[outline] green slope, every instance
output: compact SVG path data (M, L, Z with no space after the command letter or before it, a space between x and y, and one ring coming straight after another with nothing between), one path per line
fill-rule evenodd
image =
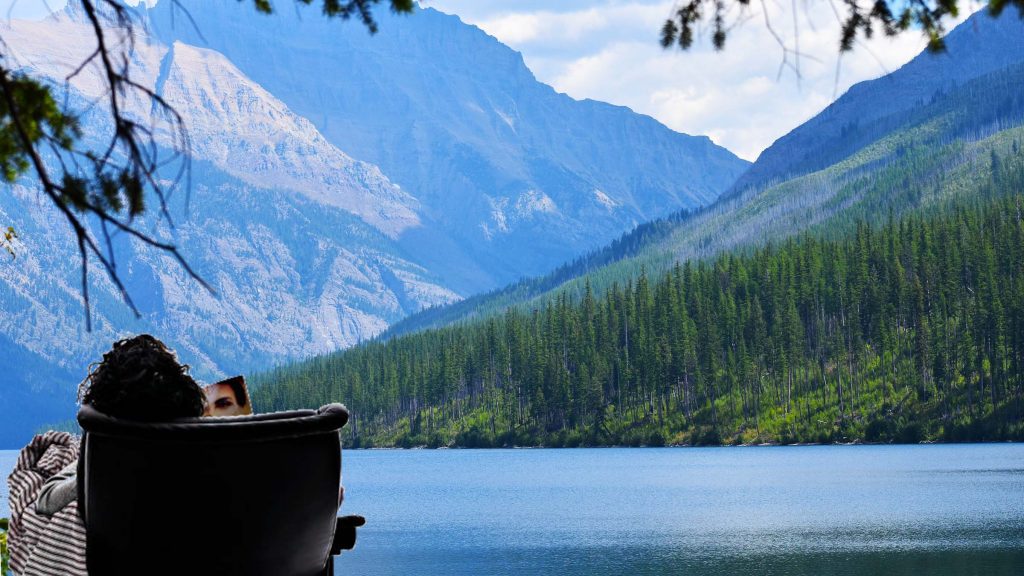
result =
M254 402L265 410L345 400L354 411L349 445L454 445L471 446L617 444L963 440L1024 440L1024 185L1024 153L997 158L998 172L979 186L974 197L929 217L913 215L874 228L862 220L844 239L824 240L810 233L740 255L729 252L709 261L689 262L657 276L646 275L598 294L588 289L580 303L566 297L528 314L513 308L499 317L364 345L341 354L274 371L255 389Z
M364 445L544 445L751 442L1021 438L1020 379L1024 346L1020 226L1019 207L1024 189L1024 95L1024 65L1016 65L957 86L884 123L898 127L827 169L731 197L699 212L648 225L605 250L586 257L545 278L522 282L506 290L412 318L380 341L257 376L254 396L263 409L280 409L341 400L355 411L349 442Z
M1024 371L1024 179L1024 132L1013 128L970 143L959 141L948 144L971 162L949 163L950 154L905 153L900 164L909 178L898 189L919 208L898 219L893 210L878 218L845 218L837 228L810 228L798 237L640 274L620 283L611 276L591 275L609 286L598 289L586 279L579 300L564 290L532 309L513 308L490 318L381 341L272 372L256 380L255 403L268 410L343 400L354 410L351 442L363 445L543 445L892 440L1023 439L1021 394ZM884 169L871 179L876 190L886 179Z

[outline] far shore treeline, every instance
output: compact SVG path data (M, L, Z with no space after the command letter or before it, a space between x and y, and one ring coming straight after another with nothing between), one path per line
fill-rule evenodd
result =
M588 287L580 299L561 294L537 309L512 308L502 315L363 345L260 375L253 401L267 411L342 401L354 411L345 439L346 446L540 446L1024 440L1024 155L1015 141L1012 154L992 156L992 174L975 193L930 211L883 218L879 224L855 222L846 236L826 239L809 233L743 253L728 253L706 261L686 262L651 278L646 273L597 294Z

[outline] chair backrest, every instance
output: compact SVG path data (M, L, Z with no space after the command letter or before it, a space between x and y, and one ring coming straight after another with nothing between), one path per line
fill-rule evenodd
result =
M77 416L84 433L79 464L79 508L86 526L89 576L115 576L132 574L177 575L314 576L325 572L336 523L341 462L339 430L347 423L348 412L341 404L332 404L317 411L306 410L245 417L184 419L154 424L114 419L84 405Z

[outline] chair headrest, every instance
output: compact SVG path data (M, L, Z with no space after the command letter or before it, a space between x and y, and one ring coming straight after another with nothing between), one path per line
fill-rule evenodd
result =
M188 418L157 422L148 422L120 419L104 414L89 406L83 404L78 413L78 421L84 432L98 435L177 442L190 441L204 442L217 441L262 441L298 437L339 431L347 422L350 413L343 405L336 403L324 406L317 410L298 410L248 416L211 418Z

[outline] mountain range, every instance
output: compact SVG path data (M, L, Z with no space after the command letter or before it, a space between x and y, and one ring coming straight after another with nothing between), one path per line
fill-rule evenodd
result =
M92 268L93 332L85 332L76 248L57 215L26 177L0 197L0 220L18 229L17 258L0 266L0 412L13 415L0 428L0 444L16 444L41 423L70 416L76 382L115 338L148 331L166 340L202 379L261 369L288 360L347 347L372 337L405 315L549 270L564 261L607 242L641 222L712 203L749 165L708 139L676 133L648 117L599 102L574 100L535 80L517 52L457 18L424 8L408 18L381 14L380 33L372 37L359 24L334 21L301 10L266 16L234 1L191 1L163 2L140 12L132 61L133 79L152 88L182 114L191 142L191 189L176 192L169 205L176 226L166 227L152 211L140 221L143 227L181 246L183 254L215 291L205 292L166 255L142 249L120 236L113 239L125 281L142 314L132 318L110 281ZM103 88L91 66L65 84L66 75L94 49L94 36L79 11L71 7L42 21L7 21L0 30L12 61L23 71L45 79L80 117L88 141L110 129L102 111L90 106ZM152 119L152 104L143 98L129 98L128 111L140 120ZM158 129L156 142L169 149L172 134Z
M579 297L588 281L596 291L638 276L642 268L653 274L670 268L678 261L709 258L727 250L743 250L811 230L835 237L843 234L858 217L872 221L941 205L951 198L971 195L990 170L990 150L1007 150L1024 118L1024 98L1020 89L1024 82L1024 22L1013 9L994 19L982 10L948 33L946 53L924 51L892 74L856 84L820 113L774 142L717 202L698 210L688 210L642 225L611 244L543 276L413 315L390 327L387 335L395 336L471 318L484 317L514 305L538 306L564 290ZM926 193L915 195L920 182L928 182Z
M373 342L257 375L254 401L272 410L344 400L354 412L348 443L360 446L544 446L756 443L1005 440L1024 438L1024 279L1020 276L1024 235L1024 20L1012 9L996 20L981 11L949 33L946 54L924 53L886 77L856 85L817 116L779 140L715 204L652 222L546 275L406 318Z

